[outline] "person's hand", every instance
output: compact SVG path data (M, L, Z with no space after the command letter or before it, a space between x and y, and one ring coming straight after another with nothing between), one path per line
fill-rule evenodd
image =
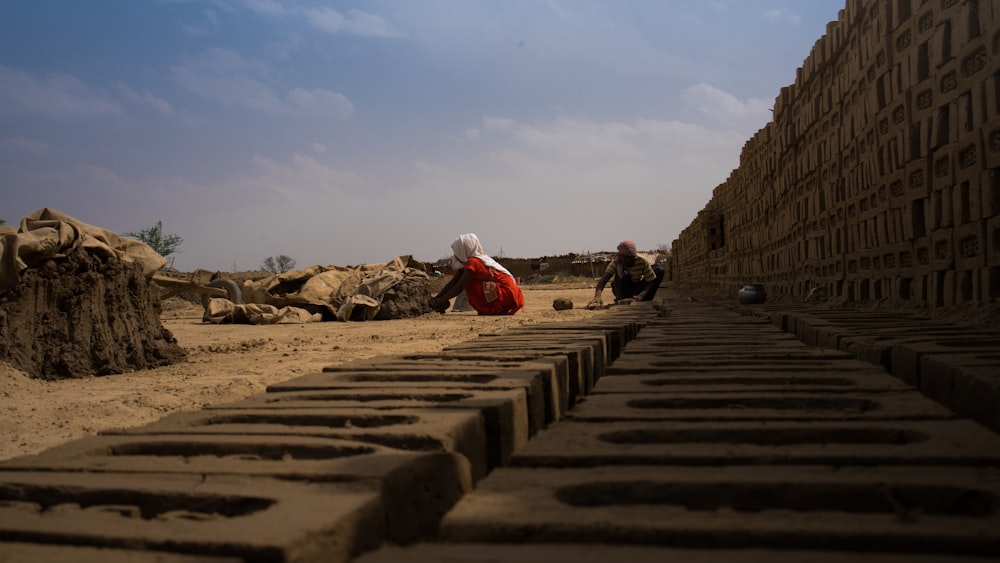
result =
M593 298L588 304L587 307L591 309L595 309L599 308L603 306L603 301L599 295Z
M431 309L441 313L444 313L447 309L449 304L448 300L446 300L435 297L436 298L432 298L428 301L428 305Z

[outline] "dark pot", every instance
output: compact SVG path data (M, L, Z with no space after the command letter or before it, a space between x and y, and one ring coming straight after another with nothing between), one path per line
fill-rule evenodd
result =
M739 302L744 305L761 304L765 303L767 297L765 289L762 284L747 284L740 289L738 293Z

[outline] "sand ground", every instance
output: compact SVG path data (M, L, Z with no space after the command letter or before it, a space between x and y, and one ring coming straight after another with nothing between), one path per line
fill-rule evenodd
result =
M56 381L34 380L0 363L0 460L40 452L44 449L107 429L140 426L174 412L200 409L204 406L235 401L265 390L267 385L354 359L402 353L435 352L453 343L474 339L476 335L534 323L584 319L600 312L585 308L593 293L593 283L589 281L523 287L527 308L514 316L482 317L474 313L427 314L413 319L350 323L333 322L271 325L218 325L202 323L202 307L179 299L164 300L161 321L188 354L187 360L167 367L110 376ZM559 297L571 298L575 308L556 312L551 305ZM604 290L605 302L612 300L610 288Z

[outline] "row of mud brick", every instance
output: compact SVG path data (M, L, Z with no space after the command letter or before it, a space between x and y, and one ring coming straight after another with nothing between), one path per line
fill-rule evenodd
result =
M672 245L675 257L671 279L735 290L744 283L764 283L772 295L803 296L819 286L830 296L858 300L901 299L943 308L963 303L987 303L1000 296L1000 2L981 0L849 0L797 72L795 83L782 89L775 101L774 118L743 147L740 166L714 191L712 199Z
M291 379L243 402L168 417L145 427L100 435L0 465L0 561L356 561L360 563L414 562L657 561L880 562L996 561L1000 554L1000 435L979 414L985 405L997 406L1000 372L986 363L1000 353L1000 335L910 316L771 305L737 306L675 298L659 304L619 305L589 321L538 325L476 338L434 354L370 359ZM976 392L951 408L927 396L934 387L919 384L945 377L932 365L952 365L950 388L975 386Z

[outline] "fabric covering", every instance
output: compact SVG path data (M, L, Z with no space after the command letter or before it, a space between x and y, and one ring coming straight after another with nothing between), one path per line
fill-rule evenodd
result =
M42 208L24 217L18 229L0 226L0 295L17 285L19 273L46 260L65 257L81 246L91 253L108 257L114 256L122 260L138 263L147 279L167 264L167 260L149 246L137 240L121 236L109 230L93 226L49 208Z
M254 318L258 313L262 322L305 322L287 320L290 312L280 313L287 307L325 311L339 321L355 320L373 320L379 311L383 296L394 287L409 277L414 276L429 280L425 265L406 254L386 263L376 263L350 267L332 266L313 266L305 269L278 274L264 279L245 283L242 289L244 301L250 304L267 304L275 307L275 311L263 313L255 312L245 315L241 311L234 314ZM286 320L272 320L274 315L279 315ZM321 320L310 315L310 319Z

